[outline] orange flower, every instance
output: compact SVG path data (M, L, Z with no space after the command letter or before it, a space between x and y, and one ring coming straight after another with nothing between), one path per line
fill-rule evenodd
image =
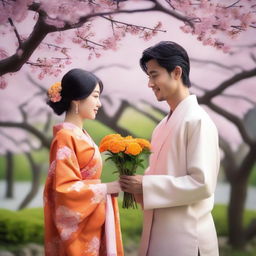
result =
M131 142L131 144L130 142L126 148L125 154L126 152L126 154L137 155L141 153L142 149L142 148L139 144L135 142Z
M117 138L121 138L123 137L119 134L110 134L106 136L101 140L100 145L109 140Z
M151 145L150 142L144 139L137 138L136 141L142 148L142 149L146 148L147 149L151 149Z
M59 102L61 100L61 96L60 93L62 88L61 87L61 83L59 82L57 82L51 86L48 90L48 96L50 100L50 101L55 102Z
M109 141L108 149L113 153L118 153L124 151L125 151L126 147L126 146L122 139L113 139Z
M109 151L113 153L116 153L123 152L126 154L137 155L141 153L143 149L150 149L151 147L150 142L144 139L136 138L134 138L131 136L122 137L120 134L111 134L106 136L101 140L99 150L100 148L100 152Z
M108 150L109 146L109 141L105 141L104 143L100 144L99 150L101 151L99 152L104 152Z
M99 146L100 152L108 151L110 151L113 153L118 153L124 151L126 147L126 144L125 144L121 135L117 134L111 134L113 135L109 135L105 137L104 137L100 143L100 148Z

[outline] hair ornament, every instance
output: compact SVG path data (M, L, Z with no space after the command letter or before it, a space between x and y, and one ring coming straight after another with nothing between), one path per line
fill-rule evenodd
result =
M61 96L60 93L62 89L61 86L61 82L57 82L53 84L48 90L48 96L50 100L50 101L55 102L59 102L61 100Z

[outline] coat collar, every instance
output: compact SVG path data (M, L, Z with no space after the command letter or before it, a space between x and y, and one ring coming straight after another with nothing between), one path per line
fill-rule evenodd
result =
M64 129L72 131L72 132L77 139L83 140L87 142L92 146L96 146L96 145L91 137L87 132L85 129L82 129L74 124L69 122L63 122L58 124L53 127L53 132L54 138L58 132L59 131L62 129Z
M181 101L177 106L171 115L169 119L168 120L168 115L160 122L156 129L154 133L154 137L152 142L153 144L153 153L155 153L151 156L153 157L152 162L155 163L158 158L160 152L163 145L166 140L168 135L171 133L172 129L178 122L184 118L185 114L190 106L195 105L193 106L198 105L197 99L195 95L190 95Z
M57 124L54 126L53 127L53 135L55 136L58 132L58 131L62 129L66 129L74 131L79 130L77 129L82 130L79 127L69 122L64 122Z

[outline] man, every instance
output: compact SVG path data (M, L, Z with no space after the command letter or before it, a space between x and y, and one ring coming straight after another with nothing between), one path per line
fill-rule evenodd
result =
M218 246L215 228L211 213L214 205L214 195L219 167L219 157L218 134L216 127L208 115L198 104L196 96L189 93L190 82L189 77L190 66L188 54L180 45L169 41L159 43L145 50L140 61L141 67L149 77L149 87L153 90L158 101L166 101L170 108L170 113L158 125L155 129L152 136L152 151L148 168L143 176L121 176L120 183L123 191L135 194L137 201L141 203L144 213L143 230L139 256L219 256Z

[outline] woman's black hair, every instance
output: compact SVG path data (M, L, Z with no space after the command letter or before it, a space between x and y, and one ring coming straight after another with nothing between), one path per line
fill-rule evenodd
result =
M97 76L90 72L86 71L82 69L72 69L64 75L61 81L61 100L57 102L54 102L48 99L47 103L53 110L57 115L60 115L69 109L72 100L80 100L88 97L94 90L98 83L100 87L100 94L103 90L103 84L101 80Z
M140 60L140 65L144 72L147 73L147 70L146 63L151 60L154 59L158 62L158 64L164 68L169 72L172 72L175 68L176 66L180 66L182 69L182 80L184 84L188 87L191 87L191 83L189 77L190 67L190 63L188 55L186 51L183 47L176 43L171 41L161 41L161 42L155 45L144 50L142 56Z

